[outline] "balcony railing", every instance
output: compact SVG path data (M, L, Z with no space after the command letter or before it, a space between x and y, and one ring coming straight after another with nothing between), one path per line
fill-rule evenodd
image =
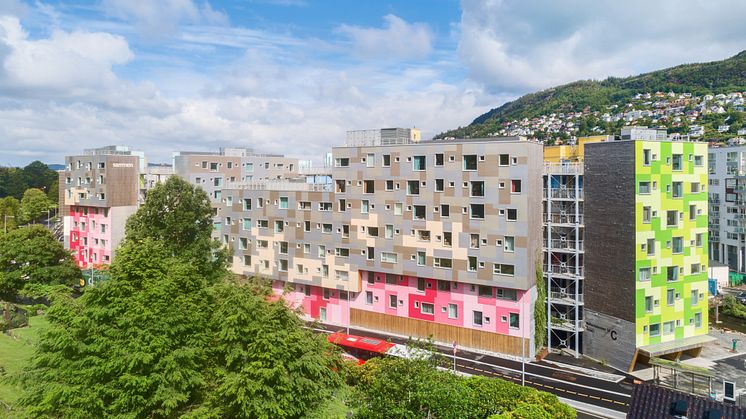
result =
M558 264L546 265L545 263L544 268L545 273L550 273L554 275L562 275L575 278L583 278L583 267L581 266L577 267L573 266L569 266Z
M551 327L554 329L561 329L573 331L581 331L585 330L585 320L578 320L576 329L576 321L569 319L559 319L555 317L551 317Z
M563 250L573 250L583 251L583 240L578 240L578 241L571 239L566 240L556 239L550 240L544 240L544 248L549 248Z
M545 187L544 192L544 196L547 197L547 196L556 199L576 199L574 198L583 199L583 189L565 188L552 188L546 189ZM549 193L549 195L546 194Z
M584 298L583 294L575 294L569 293L565 291L551 291L550 296L551 300L570 304L571 305L576 302L580 304L584 303Z
M267 181L245 182L226 182L224 189L264 190L285 191L332 191L332 184L315 184L300 182L295 182L284 180L265 180Z
M583 167L582 163L544 163L544 174L569 174L567 175L583 174Z
M315 176L322 176L326 175L331 176L332 171L332 167L328 166L323 166L321 167L299 167L298 171L300 175Z
M577 216L574 214L549 214L548 221L555 224L572 224L574 225L579 224L583 224L584 221L582 213Z

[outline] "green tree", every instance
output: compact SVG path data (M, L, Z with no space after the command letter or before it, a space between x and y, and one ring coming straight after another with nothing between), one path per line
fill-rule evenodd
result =
M53 184L58 184L58 175L56 171L52 170L45 164L37 160L29 164L22 169L25 182L27 188L36 188L46 192L49 192Z
M227 271L223 265L213 263L209 203L204 193L181 181L175 180L155 188L127 226L127 235L111 267L109 280L87 291L79 299L65 298L56 300L49 311L50 329L41 339L31 366L21 378L25 391L21 401L31 416L78 417L189 417L198 418L245 417L300 417L323 402L340 380L335 374L340 359L324 339L309 333L295 314L282 302L269 303L265 294L257 292L250 286L227 280ZM165 206L157 211L156 204Z
M0 295L6 298L13 297L26 286L31 284L54 285L58 284L71 285L78 282L81 276L80 271L73 261L72 257L54 237L50 231L41 226L36 225L11 231L7 234L0 236Z
M227 262L227 253L219 251L220 244L210 236L213 227L212 220L212 209L209 198L201 188L192 185L180 178L172 176L164 183L149 191L145 204L132 216L128 219L126 226L126 240L137 242L149 238L163 243L172 254L180 254L187 258L214 267L204 271L221 274Z
M11 196L8 196L4 198L0 198L0 220L3 224L2 229L3 232L12 230L16 228L20 214L20 204L18 200Z
M11 196L19 200L22 198L24 192L27 188L26 179L22 170L14 167L0 167L0 197Z
M21 221L28 223L36 221L46 214L48 210L54 208L54 204L49 199L45 193L39 189L35 188L30 188L25 191L21 200Z

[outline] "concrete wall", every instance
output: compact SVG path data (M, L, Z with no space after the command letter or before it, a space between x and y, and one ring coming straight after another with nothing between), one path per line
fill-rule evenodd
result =
M635 324L627 321L586 308L584 314L586 322L586 330L583 334L583 340L584 354L595 359L608 362L608 364L622 371L627 371L632 361L635 351Z

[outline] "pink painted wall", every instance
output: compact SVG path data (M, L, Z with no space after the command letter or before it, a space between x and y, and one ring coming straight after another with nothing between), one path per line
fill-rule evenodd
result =
M79 267L84 268L97 265L105 265L111 263L112 253L112 226L111 211L106 216L104 208L73 206L70 212L71 221L70 224L70 249L73 253L73 256ZM102 233L101 229L101 225L106 225L106 231ZM85 255L86 248L88 251L87 259ZM87 245L84 244L84 238L87 239ZM92 222L96 224L92 229ZM85 222L85 229L81 228ZM95 260L93 254L96 254ZM108 262L105 257L109 258Z

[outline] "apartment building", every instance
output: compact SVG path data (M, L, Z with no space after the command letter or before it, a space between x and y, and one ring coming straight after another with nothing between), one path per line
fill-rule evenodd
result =
M60 191L61 213L63 217L64 245L73 252L74 258L80 268L91 268L111 263L116 247L123 238L126 219L137 210L140 191L140 175L145 166L143 153L133 151L124 146L109 146L100 148L85 150L82 155L67 156L65 160L66 170L59 172L63 187Z
M516 137L443 141L420 141L412 136L391 141L375 133L353 132L346 146L333 148L328 183L311 183L289 179L282 181L241 181L221 189L222 205L215 223L221 239L233 247L233 271L246 275L260 275L272 279L275 291L302 308L308 316L325 322L374 329L402 335L433 338L438 341L521 356L534 355L533 311L536 300L537 269L541 269L542 190L541 185L542 145ZM201 166L201 161L188 163L189 167ZM189 179L199 185L195 174Z
M709 256L711 260L726 264L731 272L740 275L746 275L746 176L746 146L734 146L732 147L713 147L709 149L708 159L709 187L709 237L710 245Z
M708 340L707 297L708 234L707 171L707 143L632 140L586 144L584 154L585 243L584 250L584 315L583 352L592 357L605 360L615 367L626 370L654 356L674 356L686 351L696 355Z

